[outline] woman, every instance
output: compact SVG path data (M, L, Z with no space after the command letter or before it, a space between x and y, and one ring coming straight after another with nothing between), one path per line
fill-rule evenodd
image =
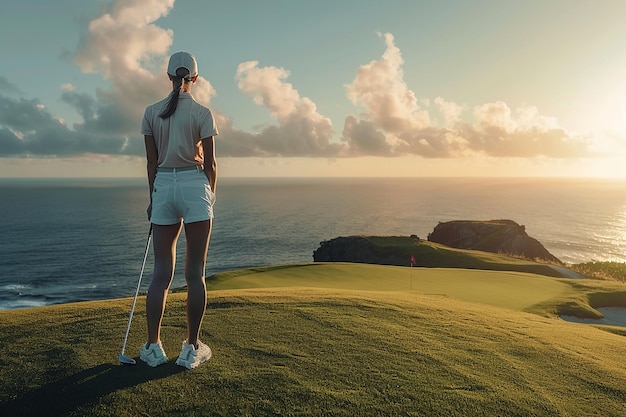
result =
M214 139L218 132L210 110L196 102L191 94L191 89L198 76L196 58L187 52L177 52L170 57L167 73L173 88L168 97L146 108L141 129L145 139L148 180L151 196L148 213L153 229L154 267L153 277L146 298L148 341L141 349L140 358L149 365L155 367L168 361L160 340L160 330L168 292L174 273L177 241L184 221L186 241L186 252L185 275L187 286L187 335L176 363L189 369L194 368L212 357L211 349L199 340L199 334L206 307L206 292L204 276L206 259L211 231L217 174Z

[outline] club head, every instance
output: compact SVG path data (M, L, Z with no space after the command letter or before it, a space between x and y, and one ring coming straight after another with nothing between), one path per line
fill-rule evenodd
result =
M135 365L136 363L136 361L132 358L129 357L122 354L120 354L118 359L121 365Z

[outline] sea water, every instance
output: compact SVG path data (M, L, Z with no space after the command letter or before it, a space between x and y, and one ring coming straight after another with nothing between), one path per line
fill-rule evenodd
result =
M527 234L537 239L554 255L566 263L588 262L592 260L626 262L626 182L618 180L442 178L275 178L269 179L223 178L218 183L214 223L206 269L207 276L223 271L265 265L308 263L321 242L339 236L362 235L417 235L424 239L440 221L510 219L525 226ZM140 179L1 179L0 184L0 310L78 301L133 296L138 281L149 227L145 210L149 201L146 180ZM184 231L179 241L173 287L183 286ZM150 250L141 288L144 292L149 283L153 260Z

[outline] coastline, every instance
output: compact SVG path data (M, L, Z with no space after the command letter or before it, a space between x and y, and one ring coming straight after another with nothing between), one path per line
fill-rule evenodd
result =
M206 275L245 268L310 262L320 242L337 237L366 234L377 236L408 236L414 234L424 239L439 222L459 219L478 220L508 218L526 226L527 232L568 265L596 260L624 262L626 253L625 183L616 181L538 178L222 178L218 187L215 222L207 262ZM11 308L123 297L134 294L148 227L145 211L148 197L145 179L139 178L46 178L0 179L0 192L5 198L0 206L0 226L3 230L3 240L0 244L0 302ZM184 286L183 262L177 262L173 287ZM184 236L180 238L176 257L184 261ZM148 274L153 260L147 259Z

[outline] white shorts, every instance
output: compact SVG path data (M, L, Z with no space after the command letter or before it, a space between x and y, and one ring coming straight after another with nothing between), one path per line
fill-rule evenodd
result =
M208 220L213 218L213 206L215 202L215 194L211 189L205 173L200 169L183 168L182 170L157 170L152 196L152 204L151 223L159 225L170 225L179 223L181 219L186 223L190 223Z

